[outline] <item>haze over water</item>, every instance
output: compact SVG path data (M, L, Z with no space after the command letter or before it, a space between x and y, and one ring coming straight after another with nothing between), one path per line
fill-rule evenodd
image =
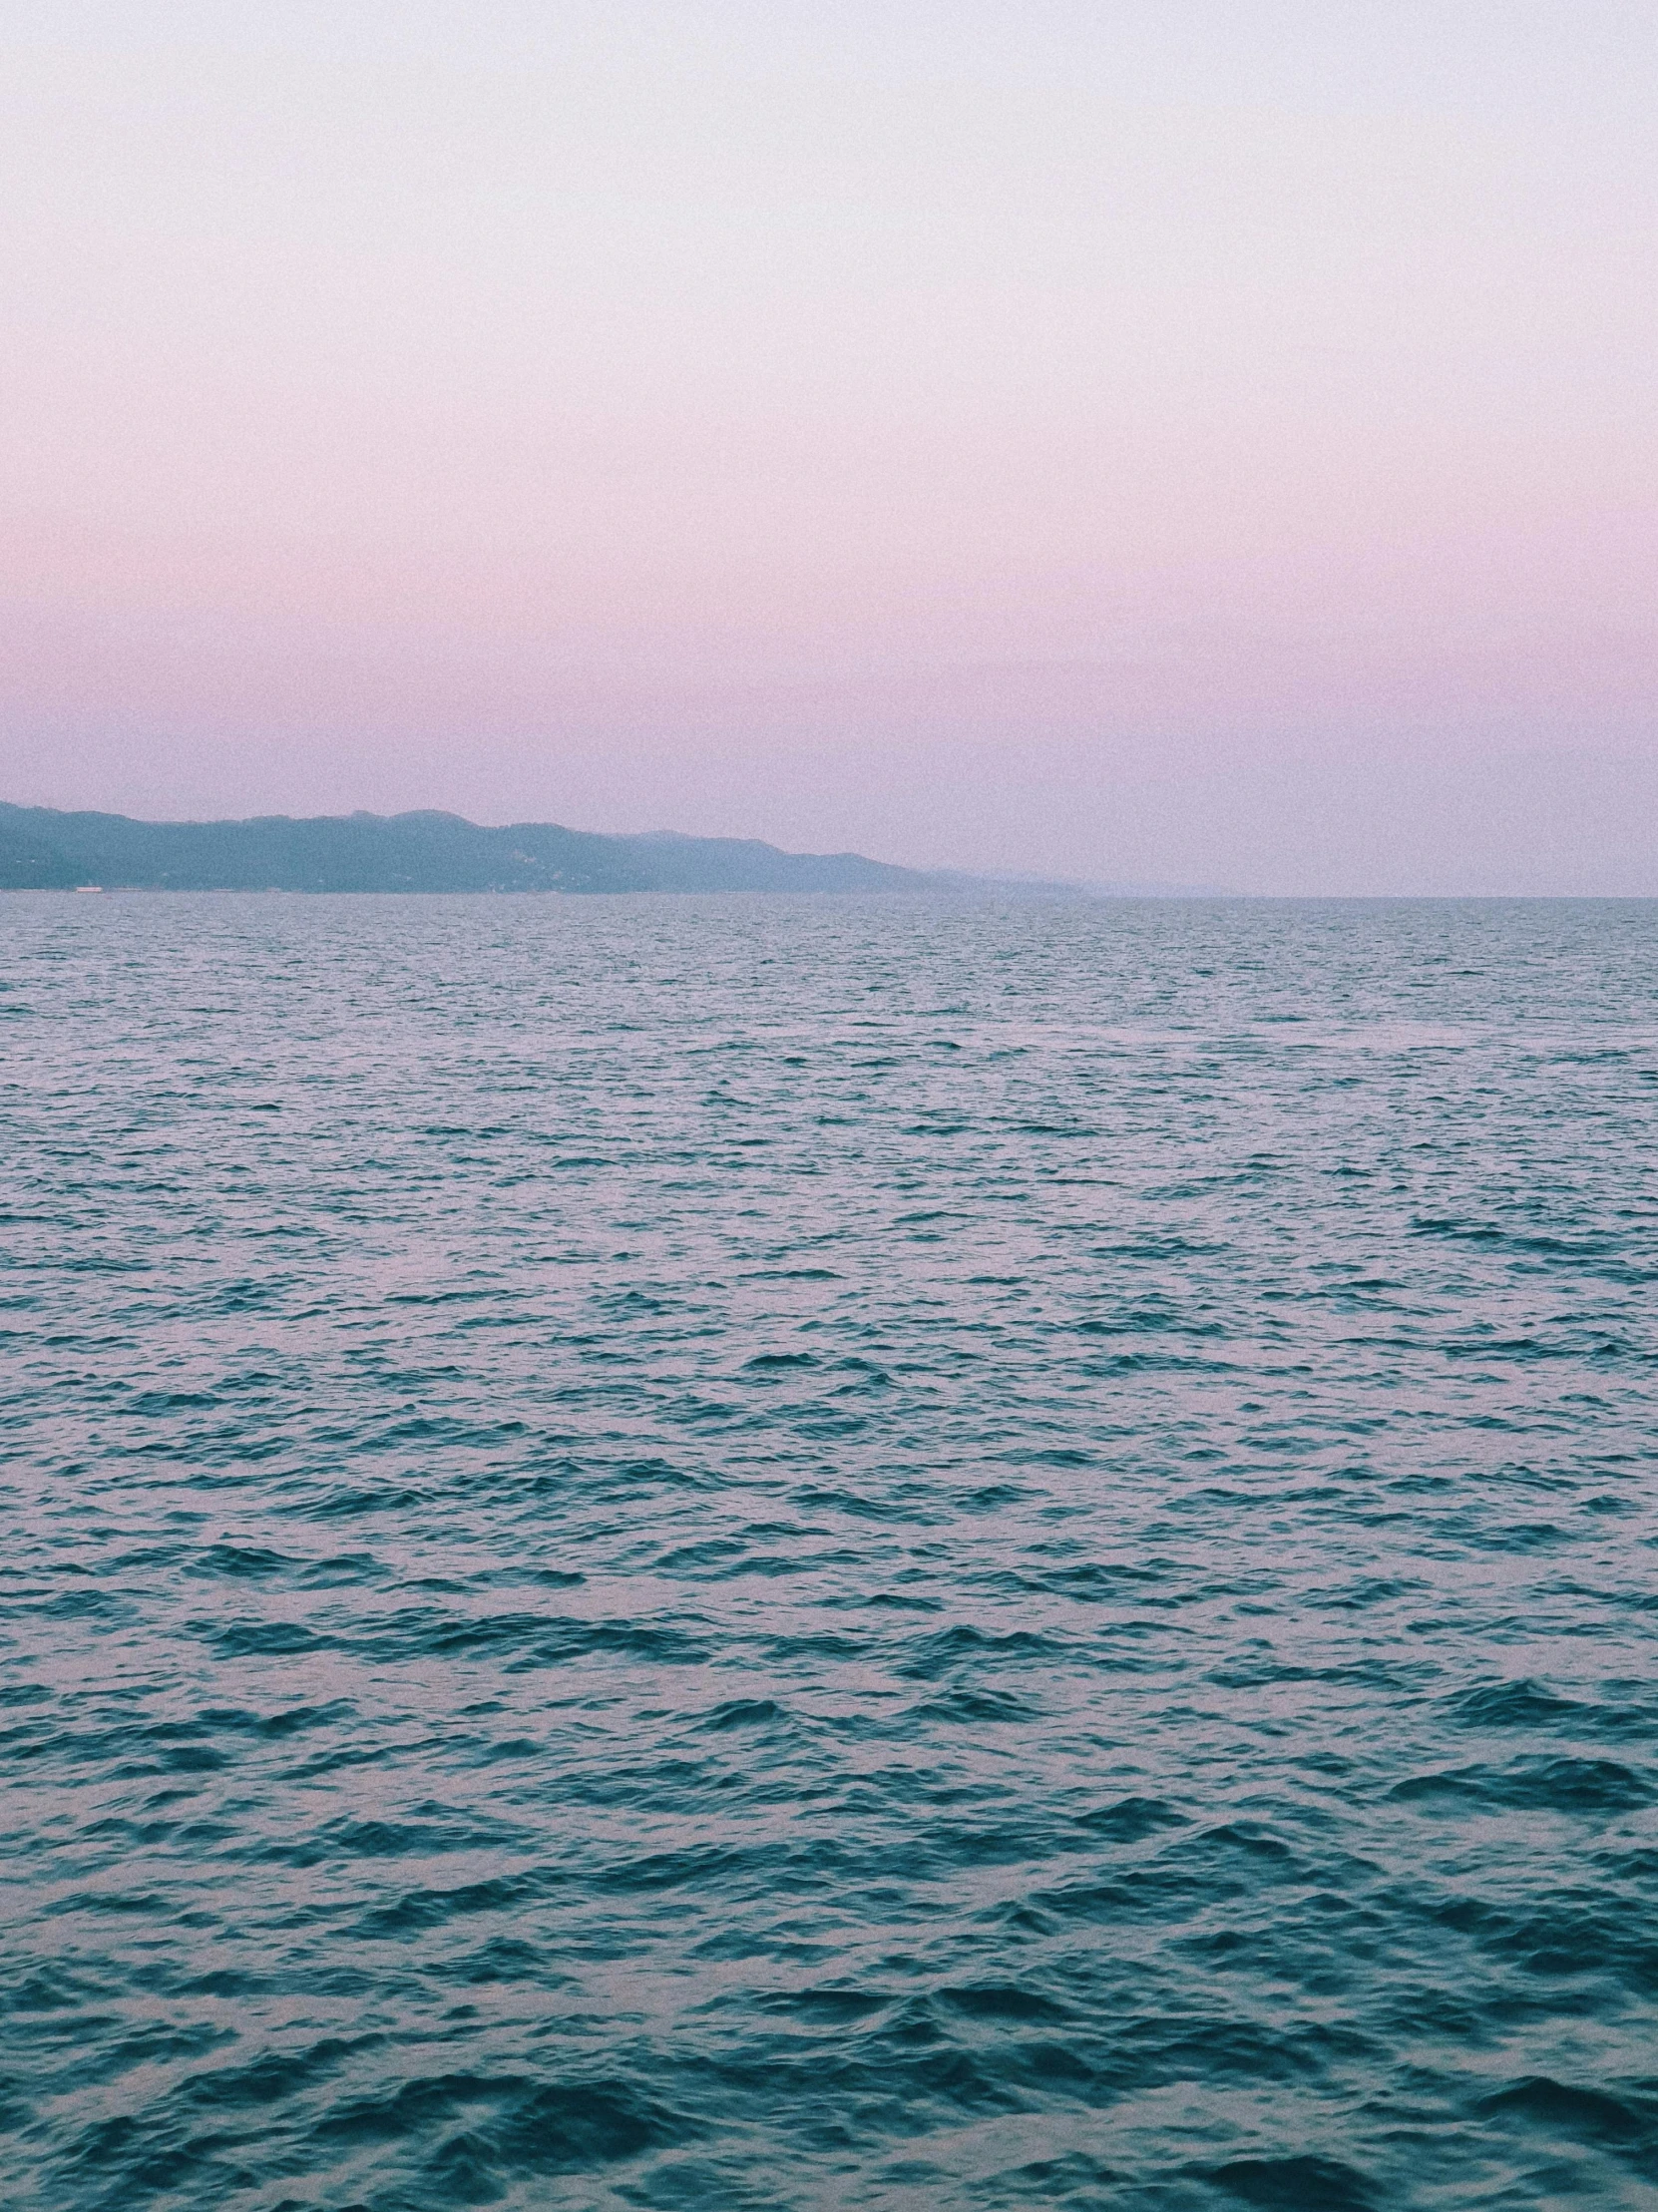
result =
M0 906L9 1389L4 1419L5 2201L17 2207L922 2207L1649 2205L1658 2186L1653 1334L1657 909L1649 905L1094 905L895 901L17 897Z

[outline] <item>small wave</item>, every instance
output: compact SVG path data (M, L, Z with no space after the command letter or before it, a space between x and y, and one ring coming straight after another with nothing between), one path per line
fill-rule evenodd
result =
M1500 1768L1478 1766L1413 1777L1394 1786L1392 1796L1405 1803L1423 1803L1471 1801L1502 1810L1539 1810L1571 1815L1603 1816L1642 1808L1658 1799L1658 1783L1615 1760L1560 1757L1549 1759L1520 1759Z

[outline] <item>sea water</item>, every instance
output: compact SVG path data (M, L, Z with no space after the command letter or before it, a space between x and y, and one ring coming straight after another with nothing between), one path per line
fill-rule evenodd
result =
M1651 2206L1658 2198L1658 905L13 896L0 903L5 1395L1 1404L4 2200L8 2207L777 2208Z

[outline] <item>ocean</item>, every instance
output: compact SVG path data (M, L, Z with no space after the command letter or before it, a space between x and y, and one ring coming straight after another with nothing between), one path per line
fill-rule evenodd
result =
M1658 2195L1658 904L14 895L0 901L0 1190L3 1194L0 1618L0 2198L14 2212L96 2207L992 2212L1001 2207L1653 2207Z

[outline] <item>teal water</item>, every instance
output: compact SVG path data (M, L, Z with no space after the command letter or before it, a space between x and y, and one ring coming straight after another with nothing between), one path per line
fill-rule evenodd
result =
M5 1390L0 1478L0 2168L8 2207L1538 2207L1658 2204L1658 905L1197 904L13 896L0 903Z

